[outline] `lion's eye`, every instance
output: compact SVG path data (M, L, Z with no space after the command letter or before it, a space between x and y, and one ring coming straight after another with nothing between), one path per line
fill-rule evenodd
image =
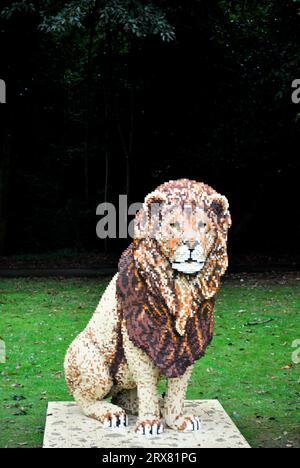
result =
M203 229L205 229L207 226L207 224L201 221L200 221L198 225L200 230Z
M179 229L180 227L180 226L179 222L172 222L174 223L170 223L170 227L173 229Z

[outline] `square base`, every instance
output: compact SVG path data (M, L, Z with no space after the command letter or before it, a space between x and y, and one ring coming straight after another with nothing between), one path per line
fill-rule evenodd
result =
M190 433L182 433L166 428L164 433L158 437L148 437L136 435L133 430L137 418L129 415L129 428L112 430L102 428L99 422L85 416L76 404L71 402L53 402L48 405L47 417L43 448L156 448L250 448L250 446L217 400L191 400L186 402L185 409L186 414L194 414L200 417L202 422L202 431Z

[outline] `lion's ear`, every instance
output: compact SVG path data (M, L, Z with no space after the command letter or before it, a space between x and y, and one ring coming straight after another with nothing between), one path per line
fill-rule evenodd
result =
M159 191L155 191L151 193L145 198L144 207L145 207L149 208L152 204L156 204L161 205L161 204L166 202L167 200L167 198L165 194Z
M149 237L154 238L156 233L160 229L161 217L161 207L167 200L165 195L158 191L156 191L149 194L145 199L142 210L137 214L135 222L135 239L141 239Z
M230 228L232 223L229 208L229 203L226 197L222 195L216 194L217 195L212 195L209 200L210 204L210 211L217 217L218 221L218 222L225 223L226 227Z
M144 206L144 210L147 215L148 221L151 223L159 218L160 213L162 205L167 202L167 198L165 194L161 192L157 191L155 191L151 193L145 198Z

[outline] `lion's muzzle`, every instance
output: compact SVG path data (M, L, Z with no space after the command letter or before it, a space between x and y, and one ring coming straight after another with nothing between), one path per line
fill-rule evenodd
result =
M200 243L198 243L195 248L191 249L189 247L187 244L183 245L176 250L174 256L172 263L172 269L176 270L185 274L194 274L198 273L202 270L204 266L206 261L206 257L204 253L203 249Z

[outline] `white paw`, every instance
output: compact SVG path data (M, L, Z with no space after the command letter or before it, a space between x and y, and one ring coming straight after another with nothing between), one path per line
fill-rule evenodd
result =
M202 424L200 418L196 416L187 416L189 417L185 417L185 422L186 424L182 431L185 432L191 432L200 431L202 427Z
M120 429L124 428L128 426L128 418L126 414L125 413L115 414L109 413L104 417L103 422L103 427L105 428L116 429Z
M163 422L157 419L146 419L145 421L139 422L135 430L136 434L139 435L150 437L157 436L163 433L164 432L164 428L162 423Z
M182 416L178 417L175 421L171 421L167 422L168 426L172 429L182 432L191 432L200 431L202 428L202 424L200 418L196 416L192 415L188 415L186 416Z

